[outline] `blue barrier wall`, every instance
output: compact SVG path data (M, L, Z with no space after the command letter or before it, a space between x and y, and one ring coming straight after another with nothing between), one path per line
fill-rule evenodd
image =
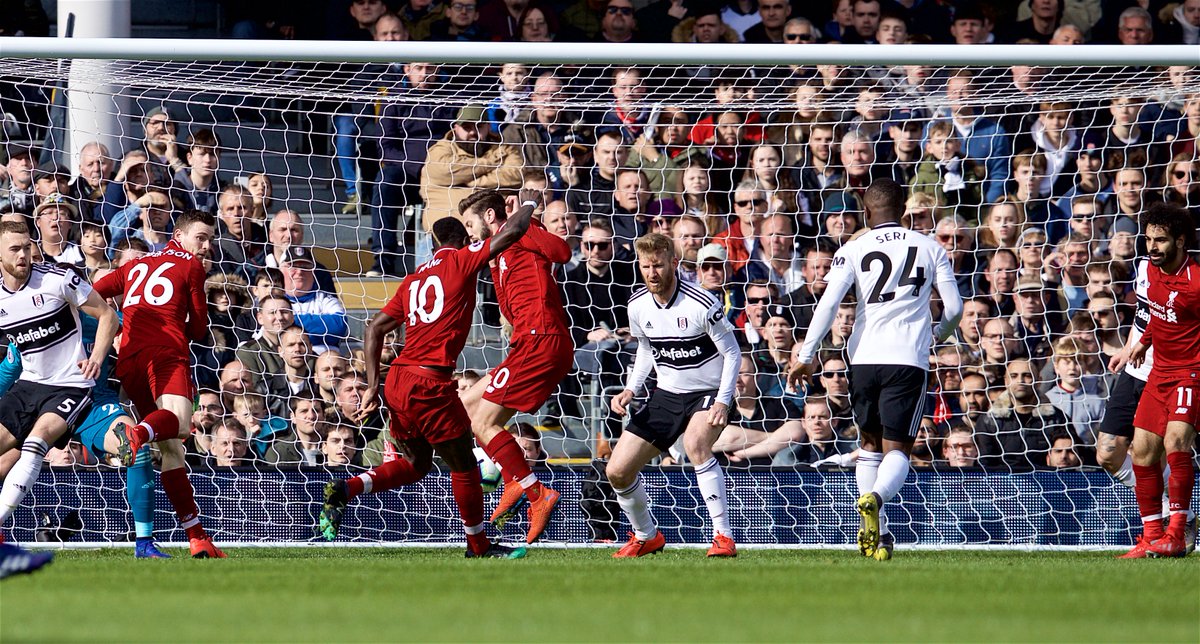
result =
M1129 545L1138 526L1133 495L1102 472L1038 472L1008 475L967 472L915 472L900 492L900 503L888 507L892 530L900 543L944 544ZM852 507L857 492L852 472L765 470L728 472L730 513L739 544L853 544L859 520ZM199 471L191 475L206 527L220 541L311 541L324 483L340 473L325 471ZM77 509L86 529L77 539L89 541L124 541L131 528L120 471L75 469L43 472L26 506L17 513L9 536L17 541L31 541L42 512L57 518ZM451 497L448 474L435 472L417 486L355 499L345 519L341 537L349 541L436 542L461 539L461 525ZM669 469L644 473L658 522L669 542L703 543L711 540L706 511L690 470ZM586 470L554 469L540 476L563 493L560 509L545 538L551 541L582 543L592 539L578 501ZM185 541L164 494L158 493L156 519L160 540ZM520 522L508 525L504 535L515 541L526 527ZM487 496L488 508L500 497L498 492ZM628 527L620 524L616 529L622 541Z

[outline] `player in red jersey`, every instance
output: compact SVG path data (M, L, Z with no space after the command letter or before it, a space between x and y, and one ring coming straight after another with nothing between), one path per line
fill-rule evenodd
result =
M1150 264L1147 268L1150 321L1140 339L1126 347L1110 366L1123 368L1125 361L1140 365L1149 346L1154 348L1154 363L1134 418L1133 459L1136 498L1143 523L1143 536L1123 558L1174 557L1187 554L1184 533L1192 519L1191 501L1195 475L1192 455L1200 413L1200 265L1188 254L1195 246L1195 225L1189 213L1182 208L1160 204L1151 208L1145 217L1146 240ZM1167 482L1170 516L1166 530L1162 526L1163 454L1171 472Z
M123 314L121 343L113 373L136 408L142 422L134 426L118 425L113 430L120 443L120 458L126 467L131 466L139 449L148 442L158 442L162 458L161 478L163 487L189 539L191 554L197 558L224 558L200 524L199 512L185 466L182 440L190 427L195 387L191 375L189 342L204 338L208 322L204 288L205 272L202 258L208 254L215 228L215 220L209 212L185 211L176 221L172 239L165 248L130 262L98 281L93 288L105 298L124 296L119 303Z
M529 500L527 544L535 541L543 532L560 497L558 492L541 483L525 461L520 447L503 426L518 411L533 413L543 404L572 367L574 350L559 289L551 273L553 264L566 262L572 254L567 243L547 230L536 219L524 237L492 262L492 273L502 314L513 327L508 355L492 372L469 389L464 396L476 441L502 469L506 483L502 497L490 519L499 526L515 513L524 497ZM474 241L481 241L501 232L506 226L505 203L498 191L486 190L472 195L458 204L464 222Z
M484 512L480 473L473 451L469 419L452 376L456 361L464 346L471 327L478 272L527 233L533 212L540 203L540 192L522 190L517 197L522 203L503 230L487 240L468 244L468 233L461 222L451 217L436 222L432 231L439 246L432 258L403 280L395 296L371 321L364 336L368 385L359 413L364 416L378 409L379 363L385 336L404 323L406 343L389 370L383 395L390 414L390 430L405 457L384 463L357 477L328 483L325 490L325 502L320 517L320 530L327 540L335 539L347 501L364 492L379 492L421 480L431 468L434 450L451 469L451 488L463 522L468 546L467 557L521 558L526 550L491 543L485 533Z

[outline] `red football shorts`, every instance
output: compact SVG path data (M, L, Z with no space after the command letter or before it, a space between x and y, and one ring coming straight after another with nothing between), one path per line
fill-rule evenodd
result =
M180 356L163 347L150 347L129 354L128 349L118 357L114 370L114 374L142 418L157 408L156 400L161 396L167 394L182 396L190 400L194 399L195 389L191 374L190 359L188 355Z
M1200 379L1197 373L1169 374L1158 374L1152 371L1138 405L1134 420L1134 426L1164 437L1167 423L1176 421L1189 423L1194 427L1200 426Z
M568 373L573 365L574 344L568 335L525 335L513 342L506 357L492 373L483 398L500 406L528 413L536 412Z
M390 413L390 430L393 437L401 442L419 438L435 444L455 439L470 431L470 419L458 395L457 384L448 373L443 376L419 367L392 366L389 370L384 389L384 398Z

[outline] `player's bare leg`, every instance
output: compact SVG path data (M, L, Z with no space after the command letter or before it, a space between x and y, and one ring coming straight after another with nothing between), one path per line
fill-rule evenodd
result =
M0 490L0 526L2 526L19 506L28 492L33 486L41 470L45 455L53 444L66 434L68 427L66 420L54 413L45 413L38 418L28 436L20 446L20 457L7 474ZM7 445L9 449L17 443L13 435L7 428L0 426L0 444Z
M1192 458L1196 435L1195 427L1184 421L1169 421L1166 426L1165 436L1162 442L1165 453L1165 458L1171 469L1167 486L1170 508L1169 524L1164 535L1150 545L1147 553L1154 557L1181 557L1187 554L1185 535L1193 519L1191 504L1195 474Z
M881 434L861 432L859 456L856 466L856 479L860 495L855 505L862 519L857 539L861 555L881 560L890 560L894 547L894 540L888 529L884 505L898 493L908 473L908 464L914 442L884 439Z
M1097 434L1096 451L1097 463L1116 480L1123 485L1132 489L1134 485L1133 462L1129 452L1131 440L1125 437L1101 432Z
M344 511L349 501L361 494L377 493L414 483L424 478L432 468L433 447L423 439L397 441L401 457L381 464L360 475L348 479L330 481L324 488L324 502L319 517L318 529L323 537L330 542L336 539Z
M483 398L491 381L490 373L470 388L462 397L471 419L471 430L477 443L493 461L499 465L505 477L505 488L500 501L492 514L491 521L501 526L518 507L523 496L528 499L529 530L526 539L527 543L532 543L542 534L560 498L560 494L555 490L541 483L530 468L518 443L503 427L517 411L499 405Z
M1132 448L1133 467L1135 478L1135 495L1143 527L1143 533L1130 551L1121 556L1121 558L1145 558L1150 545L1165 534L1162 523L1163 516L1161 500L1165 487L1162 476L1164 449L1163 438L1147 430L1135 427Z
M713 454L712 447L720 436L723 428L709 423L709 410L703 410L692 415L684 434L684 449L694 467L698 487L704 500L713 523L713 544L707 552L708 557L737 557L736 548L732 535L728 510L726 482L722 468Z
M613 450L606 468L606 475L616 494L618 503L631 524L633 530L627 543L612 556L616 558L633 558L659 552L665 547L665 539L657 528L649 508L649 499L640 472L648 463L661 453L660 449L642 438L627 431L622 434Z

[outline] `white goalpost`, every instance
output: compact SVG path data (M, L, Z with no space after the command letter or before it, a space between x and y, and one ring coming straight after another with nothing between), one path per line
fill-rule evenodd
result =
M361 369L362 328L394 295L402 277L431 255L430 225L473 189L545 186L548 229L567 238L576 256L557 273L578 349L575 368L544 408L515 418L540 438L539 477L564 494L545 541L553 547L581 547L624 537L623 519L598 465L622 426L606 409L622 382L633 350L621 339L624 299L638 283L628 237L659 229L676 238L688 272L719 253L726 274L719 287L752 367L735 428L724 435L731 518L739 546L770 548L844 547L853 542L858 523L852 455L855 431L844 384L844 332L835 329L821 355L823 375L809 396L787 389L781 376L803 335L832 250L865 225L858 194L874 178L896 178L910 192L908 224L937 238L952 255L963 295L983 311L935 353L917 467L887 515L902 547L1115 548L1129 544L1139 524L1133 493L1098 466L1095 437L1115 375L1107 372L1107 357L1132 325L1137 212L1152 201L1171 201L1200 214L1200 48L1185 46L597 44L0 38L0 84L22 89L0 102L11 148L32 145L40 163L65 165L81 212L114 237L132 237L147 222L112 223L139 191L162 189L181 210L189 141L217 140L217 184L247 202L246 227L263 235L245 244L260 253L237 266L214 266L209 282L210 336L194 353L199 388L225 408L209 417L199 408L188 460L203 520L216 542L258 546L322 544L314 530L324 484L391 457L385 425L347 422L346 401L314 352L299 373L303 387L273 386L269 371L230 378L231 365L259 336L256 281L276 268L288 244L308 245L321 266L316 283L341 303L347 331L328 340L345 358L345 372ZM122 471L91 454L53 458L7 532L16 542L67 535L66 548L125 544L132 530ZM363 547L458 543L461 531L444 466L418 484L353 501L338 542ZM685 457L675 451L645 474L656 518L670 543L705 543L708 516ZM124 176L91 186L79 163L88 144L104 143L115 173L129 151L146 150L145 127L160 110L174 126L182 167L149 158L145 186ZM503 358L508 342L486 271L474 325L458 369L484 373ZM1036 374L1038 425L1007 422L1006 365L1028 357ZM1055 351L1072 350L1092 414L1057 407ZM451 124L476 108L492 143L455 147ZM309 441L290 417L302 389L325 407ZM351 427L355 448L346 466L319 439L340 425ZM231 457L216 453L216 435L223 414L247 430ZM155 523L164 542L181 539L165 496L159 495ZM1040 312L1019 309L1013 293L1035 279L1043 296ZM981 380L991 410L971 408L965 391ZM234 413L258 398L267 413L245 423ZM278 232L271 222L286 209L303 223ZM1123 172L1140 176L1139 207L1132 200ZM971 437L963 457L948 439L964 432ZM587 242L585 229L607 234L609 246ZM3 215L35 217L0 200ZM737 236L742 221L753 221L758 235ZM1173 178L1181 163L1193 167L1191 180ZM54 530L75 514L81 530ZM505 534L523 533L523 521L514 521Z

